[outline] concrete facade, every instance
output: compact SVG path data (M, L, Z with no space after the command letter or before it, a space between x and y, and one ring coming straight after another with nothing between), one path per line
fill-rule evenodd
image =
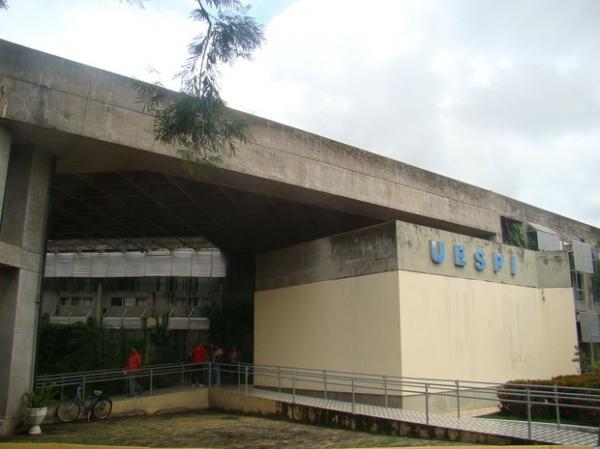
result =
M318 136L250 115L233 112L240 115L249 124L252 140L240 146L237 157L226 157L220 170L204 174L213 184L239 187L243 190L327 208L351 212L385 221L399 219L484 238L501 239L500 216L546 224L566 237L593 240L600 238L600 231L590 226L476 187ZM0 40L0 83L4 88L0 118L10 123L19 139L33 141L59 155L58 173L91 173L130 170L134 162L137 170L147 170L176 175L188 175L182 165L176 148L162 145L154 140L152 115L142 112L130 79Z
M0 352L3 365L0 371L0 434L11 432L21 415L21 394L32 385L34 371L37 321L40 301L40 291L44 251L49 189L54 166L53 158L49 155L31 148L12 147L11 151L0 237Z
M256 253L255 362L407 375L482 377L493 381L574 372L573 351L576 337L571 280L578 276L565 251L530 251L508 245L503 225L513 219L525 228L535 223L556 232L560 248L582 240L593 247L600 239L600 229L434 173L257 117L232 111L249 125L251 139L238 147L237 157L226 156L222 165L190 175L176 147L162 145L154 139L153 115L143 112L130 79L0 40L0 188L9 151L3 219L0 230L1 302L0 352L6 362L0 371L0 433L8 431L19 412L21 393L31 385L39 294L46 231L56 249L97 247L113 240L116 250L135 248L144 251L168 239L177 248L201 235L247 268L243 289L230 288L240 298L252 284L253 259ZM446 242L446 259L439 264L430 260L430 241ZM453 262L453 245L462 244L468 264L458 268ZM487 269L476 270L472 254L481 249L486 255ZM582 296L592 305L590 276L582 276ZM50 226L46 225L48 190L53 172ZM493 253L503 253L504 269L493 271ZM424 350L441 358L422 361ZM513 275L510 268L513 255L518 268Z
M575 313L566 254L530 251L403 222L394 222L295 246L258 256L255 302L255 363L406 377L429 377L497 382L526 378L548 378L555 375L576 373L577 365L572 361L577 340ZM491 264L483 271L476 271L470 255L477 249L483 249L489 258L496 251L516 258L516 272L513 276L507 265L495 273ZM465 267L456 266L449 254L440 265L431 260L430 241L444 241L447 247L461 241L469 256Z

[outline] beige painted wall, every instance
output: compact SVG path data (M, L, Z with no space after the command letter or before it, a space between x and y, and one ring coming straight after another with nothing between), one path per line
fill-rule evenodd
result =
M406 376L495 381L524 378L547 378L555 375L575 373L578 366L572 362L576 340L575 314L571 288L541 289L413 272L398 271L400 291L402 374Z
M264 291L255 292L255 363L263 364L369 373L379 373L400 374L400 322L398 298L398 272L388 272Z
M255 297L255 362L260 364L404 376L475 380L496 382L520 378L546 378L560 374L576 373L577 366L572 361L577 337L571 288L541 289L421 273L400 271L361 276L256 292ZM262 377L256 383L275 386L278 379ZM283 381L282 387L291 387L291 380ZM298 382L296 388L312 388Z

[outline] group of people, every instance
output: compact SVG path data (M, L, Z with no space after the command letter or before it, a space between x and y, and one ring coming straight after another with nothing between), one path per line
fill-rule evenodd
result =
M217 385L221 384L221 364L224 363L224 350L217 344L210 343L205 345L199 342L192 348L191 355L192 364L203 364L211 361L209 373L204 371L206 370L199 368L193 371L192 380L192 387L200 386L200 379L204 378L205 383L210 375L209 382L213 385ZM232 364L238 364L241 360L241 354L236 346L232 346L228 354L227 363Z
M211 361L209 370L204 367L199 367L192 371L192 387L198 387L201 385L201 381L215 385L221 384L221 365L225 362L223 349L218 345L213 343L205 344L199 342L192 348L191 355L191 360L193 364L205 364ZM127 376L128 384L128 396L133 396L141 393L142 389L141 385L136 381L136 374L140 370L143 360L141 354L136 346L132 346L124 372ZM227 363L232 364L238 364L241 360L241 352L233 345L228 353ZM233 371L230 371L230 375L233 379Z

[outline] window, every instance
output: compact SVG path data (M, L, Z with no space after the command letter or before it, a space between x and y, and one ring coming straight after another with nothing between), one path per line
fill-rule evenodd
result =
M583 302L585 299L584 292L584 288L583 273L575 270L574 265L574 259L573 252L568 252L570 268L571 282L573 289L575 300Z
M502 237L504 243L515 246L520 247L525 247L525 242L523 230L523 223L517 220L511 219L507 217L501 217L501 221Z
M71 300L71 305L73 306L77 306L81 305L81 297L72 297Z
M145 297L137 297L135 300L135 305L138 307L145 307L147 304L147 298Z
M134 279L134 291L140 292L144 292L156 290L159 290L160 286L160 278L141 277Z
M70 278L56 278L56 282L55 287L56 285L57 290L64 291L68 291L72 290L69 282Z
M71 290L78 291L91 291L91 287L92 287L90 278L73 278L75 279L70 279L71 289Z
M189 297L188 300L188 306L193 307L200 305L200 299L196 297Z
M594 250L593 254L593 258L594 272L591 277L592 298L594 304L600 304L600 266L597 253Z
M93 297L83 297L81 300L81 305L90 307L94 305L95 302Z
M187 298L183 297L179 297L175 299L175 306L186 306L187 304Z
M592 288L593 294L592 296L594 304L600 304L600 282L599 282L597 277L594 276L592 279Z
M55 291L57 283L56 283L54 278L44 278L43 281L43 290L46 291Z
M538 235L538 234L536 230L532 228L527 231L527 248L533 250L539 250Z
M157 290L161 292L166 292L170 291L169 288L169 284L170 286L169 279L171 278L161 277L160 276L158 284L158 288Z
M125 306L128 307L132 307L136 305L136 299L134 298L125 298Z
M133 289L134 285L132 278L121 278L117 279L117 289L120 291L130 291Z
M119 306L119 307L123 305L123 298L121 297L112 297L111 300L111 306Z
M61 306L65 306L69 305L69 297L60 297L59 301L59 305Z

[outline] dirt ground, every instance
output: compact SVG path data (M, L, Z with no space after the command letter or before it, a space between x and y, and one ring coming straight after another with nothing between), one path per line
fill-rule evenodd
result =
M43 425L43 435L35 437L24 435L14 437L9 440L0 438L0 442L51 442L159 447L196 447L234 449L292 448L299 449L408 446L447 445L447 442L379 435L298 424L282 421L238 415L231 415L213 412L195 412L141 417L111 418L105 421L82 422L66 424Z

